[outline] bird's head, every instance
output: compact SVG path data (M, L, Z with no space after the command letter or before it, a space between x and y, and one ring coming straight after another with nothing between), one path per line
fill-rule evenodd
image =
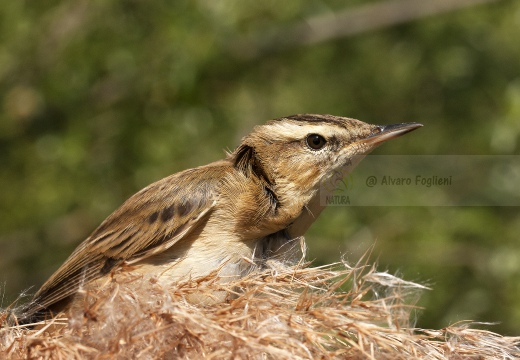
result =
M408 123L382 126L369 124L353 119L329 115L299 114L272 120L264 125L256 126L251 134L245 137L232 155L236 166L248 170L269 184L282 203L304 198L306 203L314 197L320 189L320 185L334 176L347 175L363 157L383 142L411 131L423 125L416 123Z

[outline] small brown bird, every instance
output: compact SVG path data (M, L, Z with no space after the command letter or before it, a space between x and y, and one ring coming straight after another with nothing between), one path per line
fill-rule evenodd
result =
M346 175L361 158L383 142L411 131L423 125L416 123L410 123L381 126L367 124L357 120L329 115L300 114L276 119L255 127L252 133L244 137L238 147L223 160L174 174L148 186L131 197L80 244L64 263L38 291L22 313L21 322L33 321L64 310L78 300L78 290L110 275L115 270L129 264L135 272L154 277L165 286L181 279L203 276L218 268L222 279L241 277L270 258L289 258L294 240L302 237L324 208L319 195L328 188L320 185L341 173Z

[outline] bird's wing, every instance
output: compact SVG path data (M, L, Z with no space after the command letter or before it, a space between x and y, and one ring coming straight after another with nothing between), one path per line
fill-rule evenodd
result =
M91 236L81 243L65 262L48 280L35 295L33 300L23 312L25 317L29 317L76 293L80 286L108 274L115 267L124 262L133 263L162 252L181 240L192 230L203 223L216 204L218 196L218 185L226 171L226 163L222 161L203 167L187 170L163 179L145 188L131 197L96 229Z

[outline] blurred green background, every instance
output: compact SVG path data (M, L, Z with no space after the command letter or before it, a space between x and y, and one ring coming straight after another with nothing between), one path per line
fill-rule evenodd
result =
M256 1L198 1L80 0L31 2L7 1L0 2L0 280L2 284L2 306L6 306L25 288L41 285L83 239L129 196L150 183L172 173L222 158L224 148L233 149L252 127L272 118L298 113L329 113L381 124L418 121L426 127L377 149L376 154L518 154L520 125L520 1L496 1L384 27L366 17L367 31L306 43L296 30L312 26L316 17L325 16L333 20L335 15L380 2L358 0L347 3L332 0ZM373 260L378 260L380 269L400 274L403 278L428 284L435 290L425 293L418 304L425 307L416 325L436 329L462 319L501 322L489 329L511 335L520 335L520 213L516 207L335 207L327 209L308 234L309 256L317 264L339 261L341 255L354 264L374 243Z

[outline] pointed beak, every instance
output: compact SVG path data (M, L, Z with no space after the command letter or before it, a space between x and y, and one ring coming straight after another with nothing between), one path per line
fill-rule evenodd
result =
M400 123L402 124L382 125L378 125L373 133L367 137L357 142L366 145L370 148L375 147L385 141L398 137L414 130L418 128L424 126L419 123Z

